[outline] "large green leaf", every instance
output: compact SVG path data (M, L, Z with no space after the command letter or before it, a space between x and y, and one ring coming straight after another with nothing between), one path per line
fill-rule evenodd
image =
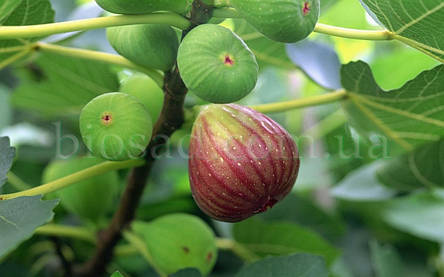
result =
M272 276L281 277L328 277L328 272L324 261L321 257L307 254L298 254L294 255L277 257L270 257L246 266L235 277L274 277Z
M423 146L413 152L404 155L386 164L378 170L378 174L379 180L388 186L401 190L408 191L424 187L428 188L439 187L444 187L444 140Z
M49 0L37 0L29 1L9 0L11 1L6 0L6 2L17 2L14 4L6 4L9 6L9 13L6 20L4 21L2 25L9 26L15 26L32 25L46 23L50 23L54 21L54 12L51 7ZM8 51L8 49L13 49L18 46L22 46L32 40L0 40L0 62L5 59L15 54L21 50L13 51ZM1 10L2 6L0 1L0 20L2 16ZM10 10L13 6L15 9L12 11Z
M22 197L9 200L0 200L0 257L6 254L18 245L18 244L31 236L36 228L51 220L53 216L52 210L57 204L58 200L42 201L40 196L34 196L32 197Z
M361 167L356 170L349 173L341 182L331 189L331 194L336 198L354 201L376 201L389 199L395 195L397 192L380 184L375 175L375 171L382 167L382 162L374 162L374 163Z
M23 0L0 0L0 24L5 20L6 20L9 15L20 5Z
M318 234L310 230L293 223L287 222L266 222L256 219L251 219L235 224L233 230L234 239L258 255L264 257L270 255L283 255L295 253L310 253L323 256L329 264L337 257L338 251Z
M390 201L384 213L383 217L386 222L398 229L424 239L435 241L440 243L444 243L444 221L442 220L444 217L444 194L441 190L440 192L430 193L421 193Z
M369 66L362 61L349 63L343 66L341 71L342 85L346 89L348 98L344 103L344 107L348 114L350 120L354 127L370 139L378 135L379 139L387 140L393 143L392 153L411 150L422 144L439 140L444 134L444 81L444 65L438 66L429 71L425 71L399 89L390 91L385 91L380 88L375 81Z
M444 61L444 33L442 27L444 20L444 2L441 0L362 0L366 5L377 17L384 26L398 36L405 43L418 46L424 51L433 56L442 62Z
M78 114L85 104L95 97L103 93L117 91L119 86L116 74L113 73L109 65L92 61L60 56L52 54L44 54L32 65L34 78L28 78L18 87L13 95L12 100L13 104L17 107L34 111L46 116L60 116Z
M8 137L0 137L0 187L6 182L7 178L6 176L12 165L13 160L15 156L15 148L14 148L10 146L10 142Z

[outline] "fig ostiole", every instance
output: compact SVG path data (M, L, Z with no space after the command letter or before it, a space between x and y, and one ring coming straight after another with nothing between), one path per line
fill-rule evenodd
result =
M240 100L251 92L254 88L256 84L258 76L258 65L254 55L244 42L235 34L230 30L222 26L211 24L204 24L193 29L184 39L179 47L177 61L180 73L183 80L188 89L201 98L212 103L231 103Z
M123 14L144 14L151 13L157 11L170 11L175 12L181 14L186 14L191 8L193 0L96 0L97 4L105 10L112 13Z
M117 172L112 171L74 184L56 192L55 196L59 198L62 206L71 213L75 214L84 219L96 222L103 218L110 209L113 203L116 198L119 187L119 178ZM95 157L81 157L67 160L60 160L51 162L46 168L43 175L43 182L47 183L67 176L96 165L105 160Z
M144 151L150 140L152 135L152 121L146 108L136 97L122 93L107 93L95 98L83 108L80 117L80 131L84 142L89 150L96 156L101 157L107 160L119 161L139 158Z
M135 63L142 66L166 71L172 68L176 61L177 54L179 43L177 35L173 28L167 25L157 24L144 24L142 25L136 25L113 27L107 29L107 36L108 40L114 49L121 55Z
M231 0L231 3L241 15L245 19L262 34L271 39L279 42L292 43L302 40L312 33L319 18L320 8L320 0Z
M295 183L299 168L299 159L297 147L294 141L285 129L268 117L249 108L233 104L227 105L209 105L202 110L194 123L190 145L189 174L192 193L197 204L203 211L213 218L221 221L236 222L265 211L284 198L291 190Z

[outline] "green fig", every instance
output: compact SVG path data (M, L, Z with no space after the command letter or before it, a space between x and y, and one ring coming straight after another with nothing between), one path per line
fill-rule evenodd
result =
M161 112L164 101L164 97L163 90L149 77L145 75L141 74L136 74L129 77L122 82L120 89L121 92L129 94L135 96L143 104L144 104L150 114L153 124L157 121Z
M319 17L320 9L320 0L230 0L233 6L250 24L267 37L276 41L288 43L293 43L301 40L307 37L314 29Z
M203 275L207 275L213 268L217 258L217 250L214 232L199 218L191 215L183 214L174 214L161 217L149 223L137 221L132 224L132 228L136 234L142 237L157 267L167 274L172 274L182 269L189 268L197 268Z
M148 112L144 105L135 97L124 93L107 93L95 98L84 107L80 116L80 129L82 137L87 147L94 155L109 160L118 161L138 158L143 152L151 139L152 131L152 121Z
M118 14L145 14L157 11L170 11L175 12L181 14L186 14L191 8L193 0L96 0L97 4L102 7L106 11Z
M115 171L111 171L99 176L94 177L71 185L55 193L56 197L60 198L60 202L63 207L70 212L77 215L82 218L96 222L102 218L111 208L118 191L119 180L118 175ZM43 182L48 183L67 176L96 165L105 160L95 157L83 157L67 160L55 161L49 164L45 170L43 176Z
M244 42L235 34L230 30L222 26L211 24L205 24L197 27L190 32L184 39L179 48L177 61L180 73L186 86L195 94L203 99L213 103L229 103L237 101L243 98L253 90L257 81L258 73L258 65L254 55Z
M135 63L145 67L166 71L172 68L176 60L179 41L176 32L170 26L159 24L146 24L142 25L137 25L113 27L107 29L107 37L111 45L118 53Z

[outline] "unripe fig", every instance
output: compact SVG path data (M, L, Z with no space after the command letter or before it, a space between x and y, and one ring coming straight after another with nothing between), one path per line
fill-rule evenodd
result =
M197 268L203 275L207 275L213 268L217 258L217 250L214 233L202 220L197 217L185 214L173 214L161 217L149 223L141 222L134 222L132 225L134 232L143 238L155 264L164 272L169 275L186 268Z
M290 43L299 41L307 37L314 29L319 17L320 9L320 0L231 0L231 3L241 15L254 27L260 32L269 38L276 41Z
M210 105L203 109L194 123L190 145L189 173L192 193L195 200L200 208L211 217L218 220L230 222L238 222L255 214L263 212L285 197L291 190L296 180L299 168L299 159L296 145L291 136L276 122L264 115L249 108L233 104L228 105Z
M105 215L110 209L117 194L119 182L119 178L116 172L112 171L71 185L63 189L56 192L56 196L61 199L61 205L67 210L83 218L91 220L95 222ZM96 165L105 160L95 157L83 157L62 161L55 161L48 165L43 175L43 182L47 183L63 177L67 176Z
M230 30L221 26L210 24L205 24L197 27L190 32L184 39L179 48L177 61L181 76L188 89L203 99L213 103L230 103L241 99L251 92L254 88L257 81L258 73L258 66L254 55L242 40Z
M147 76L142 74L136 74L129 77L122 82L120 89L121 92L131 95L135 96L141 103L145 105L151 117L153 124L158 120L164 101L164 97L163 90L158 86L154 80Z
M142 66L166 71L172 68L176 60L179 43L176 33L170 26L159 24L146 24L142 25L137 25L113 27L107 29L107 38L114 49L120 54L133 62Z
M157 11L170 11L175 12L180 14L184 14L188 12L191 8L193 0L96 0L97 4L105 10L113 13L122 14L145 14Z
M84 107L80 116L80 129L83 140L90 151L95 155L108 160L112 160L116 161L134 159L138 158L142 153L150 141L152 133L152 121L149 114L144 105L137 100L134 96L122 93L107 93L95 98Z

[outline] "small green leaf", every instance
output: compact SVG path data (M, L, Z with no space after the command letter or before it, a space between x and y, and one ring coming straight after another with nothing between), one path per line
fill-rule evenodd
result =
M110 276L113 277L124 277L119 271L117 271L115 272Z
M382 246L377 241L372 241L370 244L371 255L374 269L377 277L401 277L405 276L405 272L403 272L404 265L403 265L400 257L395 248L389 245Z
M13 160L15 156L15 148L14 148L10 146L10 142L8 137L0 137L0 187L6 182L7 178L7 174L12 166Z
M343 66L341 71L342 85L347 91L348 100L342 102L353 126L369 139L377 137L392 143L391 153L413 150L422 144L439 140L444 134L444 99L443 95L444 89L444 65L440 65L429 71L425 71L399 89L390 91L385 91L380 88L375 81L370 68L365 62L353 62Z
M12 103L19 108L35 111L45 116L57 116L78 115L83 107L92 99L101 94L108 92L117 91L119 86L116 74L113 73L110 66L98 62L67 57L51 54L42 54L32 67L33 69L28 73L34 78L28 78L17 88L12 97Z
M444 217L444 195L440 195L439 193L419 193L391 201L384 212L383 217L386 222L398 229L424 239L432 240L440 243L444 243L444 221L442 220Z
M382 167L384 165L380 162L376 162L362 167L349 173L344 179L331 189L331 193L334 197L354 201L376 201L389 199L395 195L397 192L380 184L375 175L375 171Z
M421 49L442 62L444 61L444 33L440 27L444 21L444 2L441 0L429 0L425 1L409 0L362 0L366 5L377 17L384 26L395 34L401 37L402 41L408 44L419 46Z
M11 13L20 5L23 0L0 0L0 24L5 20L6 20Z
M246 266L235 277L268 277L272 276L281 277L327 277L328 273L325 262L321 257L307 254L298 254L294 255L277 257L270 257Z
M235 240L251 251L263 257L270 255L282 255L296 253L310 253L323 256L329 264L337 257L338 251L320 236L316 233L310 230L293 223L285 222L267 222L256 219L251 219L234 224L233 233Z
M406 154L391 161L378 170L378 174L379 180L388 186L400 190L409 191L423 187L430 188L444 186L444 140L423 146L413 152Z
M33 197L23 197L7 200L0 200L0 257L6 254L17 246L21 242L25 240L31 236L36 228L51 220L53 216L52 210L57 204L58 200L42 201L40 196L35 196Z

